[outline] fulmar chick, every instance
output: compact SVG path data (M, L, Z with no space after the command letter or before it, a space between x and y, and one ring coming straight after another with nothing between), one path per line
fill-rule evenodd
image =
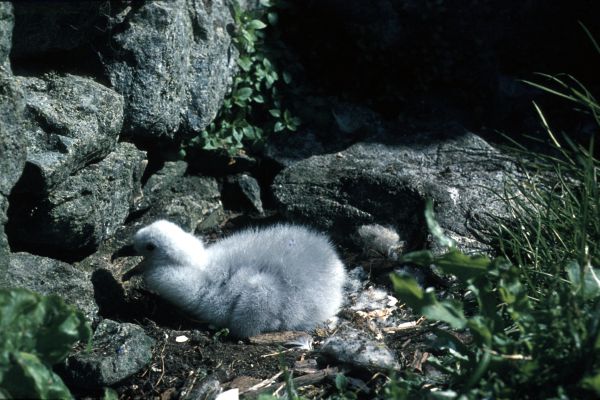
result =
M277 225L264 229L250 229L235 234L207 247L196 237L187 233L171 222L161 220L139 230L134 237L134 247L137 253L146 257L141 265L125 275L141 273L146 287L197 318L219 327L226 327L236 337L249 337L263 332L287 330L309 330L337 313L343 301L343 287L346 277L344 266L326 237L300 226L288 225Z

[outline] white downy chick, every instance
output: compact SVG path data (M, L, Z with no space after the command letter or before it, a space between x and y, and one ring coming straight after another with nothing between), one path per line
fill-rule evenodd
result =
M343 286L346 279L345 268L326 236L296 225L277 225L264 229L250 229L235 234L207 247L197 238L170 222L161 220L139 230L134 237L134 246L137 252L145 258L141 267L136 273L142 273L146 287L197 318L220 327L226 327L236 337L249 337L263 332L287 330L309 330L336 314L343 302Z

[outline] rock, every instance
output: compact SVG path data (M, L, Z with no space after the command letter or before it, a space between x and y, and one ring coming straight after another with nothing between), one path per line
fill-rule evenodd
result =
M0 192L0 288L5 284L5 275L8 264L9 248L4 226L7 221L6 213L9 206L8 198L12 190L22 173L26 158L26 146L21 131L24 106L23 94L0 60ZM6 15L7 8L10 9L10 3L0 3L0 41L4 38L3 32L8 24ZM0 53L4 51L1 46Z
M97 327L92 339L92 347L91 351L84 350L75 355L68 357L61 369L61 375L69 382L76 386L88 389L113 385L134 374L149 364L152 358L152 347L155 341L147 336L142 328L136 325L128 323L119 323L105 318Z
M288 218L311 224L336 234L340 240L348 240L348 232L355 232L361 225L378 224L394 229L407 244L407 249L422 248L427 231L423 215L425 200L431 197L436 205L436 218L448 235L453 237L464 250L481 250L487 248L481 243L487 240L481 230L494 224L491 215L504 215L503 204L493 191L501 192L504 181L514 173L514 164L479 137L459 127L442 127L439 131L425 132L405 137L391 144L377 143L359 143L340 153L313 157L294 164L281 172L275 179L272 188L281 209Z
M197 1L176 0L167 2L158 1L144 2L140 7L131 7L121 15L122 21L116 25L109 52L103 60L112 86L124 96L126 112L125 129L139 138L177 138L179 132L189 135L197 134L214 118L229 87L236 69L236 51L232 46L227 28L233 21L225 0Z
M200 369L194 374L189 377L184 384L179 397L182 400L209 399L217 399L217 397L222 391L219 381L212 374L207 376L204 370Z
M98 308L94 300L94 292L89 273L80 270L66 263L49 258L42 257L26 253L13 253L10 257L10 262L7 275L8 287L25 288L44 295L54 294L63 298L66 302L75 306L81 310L88 320L92 321L97 317Z
M163 168L149 178L144 188L144 198L138 209L147 210L142 219L143 224L150 223L158 219L167 219L179 225L187 231L193 231L197 229L204 229L217 225L222 219L224 215L223 207L220 200L220 193L215 178L195 176L184 176L187 165L183 162L166 162Z
M338 331L335 335L326 339L321 346L320 352L340 362L369 370L387 371L400 369L400 365L393 354L384 343L372 340L366 333L357 330L346 326Z
M240 211L243 210L249 210L261 215L264 214L261 197L261 189L259 184L256 179L247 174L240 174L233 176L227 177L223 190L223 200L228 208Z
M103 239L110 237L125 220L136 197L141 197L140 182L144 167L145 153L136 149L132 144L121 143L114 152L97 164L92 164L75 174L68 177L45 197L40 199L22 195L12 195L9 213L10 220L7 226L12 246L40 254L45 254L64 259L79 259L81 254L93 251Z
M18 82L23 88L25 95L27 124L21 129L27 141L28 151L27 163L21 180L15 190L21 192L46 193L74 173L91 163L99 161L115 149L123 118L123 101L121 96L112 90L89 79L70 75L59 76L55 74L47 74L40 78L18 78Z
M175 161L177 162L168 161L164 163L162 168L149 177L144 186L144 201L149 202L151 198L153 201L158 193L165 190L171 186L176 185L176 181L183 177L188 169L188 164L184 161Z
M11 51L12 41L12 35L14 23L13 7L10 2L0 2L0 70L4 70L6 72L10 72L10 63L9 56Z

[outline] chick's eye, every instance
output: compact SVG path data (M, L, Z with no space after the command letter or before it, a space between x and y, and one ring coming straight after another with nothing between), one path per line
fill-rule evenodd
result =
M145 247L147 251L152 251L157 247L154 244L150 243L148 243Z

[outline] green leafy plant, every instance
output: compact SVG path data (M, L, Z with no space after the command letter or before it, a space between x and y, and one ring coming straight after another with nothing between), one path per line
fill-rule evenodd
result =
M52 366L64 360L77 342L89 342L91 335L91 328L82 314L66 304L58 296L42 296L24 289L0 289L0 397L5 398L72 398L71 394L60 378L52 370Z
M230 332L228 328L223 328L214 333L213 340L215 342L221 341L227 337L228 337Z
M234 79L231 93L225 100L215 120L197 137L191 140L186 146L200 145L205 150L225 150L231 155L235 155L247 145L257 144L270 134L287 130L295 131L301 122L284 105L281 94L281 85L291 84L291 76L286 72L279 73L265 45L265 28L277 23L277 15L273 10L273 3L267 0L261 0L259 9L251 11L243 11L237 2L232 5L232 13L236 27L231 40L239 52L238 66L240 71Z
M600 398L600 232L599 161L594 155L595 144L593 135L586 146L554 131L539 106L533 103L549 139L550 150L543 154L535 153L513 141L511 150L521 162L524 177L514 181L500 194L510 213L510 218L498 220L496 235L498 251L503 257L492 259L482 256L468 256L459 252L435 222L432 203L427 204L426 218L430 231L436 240L449 250L438 257L427 251L406 254L403 261L423 265L435 265L444 273L455 275L464 290L460 301L438 298L431 289L424 290L410 277L393 275L392 280L400 298L416 311L441 324L434 328L442 355L429 361L451 377L445 386L434 392L415 385L390 385L402 399L422 395L447 398ZM539 74L547 83L526 82L532 86L568 101L600 127L600 105L589 91L572 76ZM582 27L600 55L600 47L586 28Z
M428 250L406 254L401 261L424 266L435 265L444 273L456 276L462 290L457 299L439 299L432 289L422 289L412 277L391 275L398 297L418 313L441 324L433 328L438 338L436 345L444 356L430 358L429 362L450 376L447 386L430 395L448 397L537 398L600 395L600 270L592 265L597 265L600 221L597 192L597 172L599 167L590 150L569 142L571 151L560 146L562 157L537 156L536 165L542 169L519 184L516 195L504 198L516 218L517 224L501 224L499 244L505 255L519 260L515 263L502 256L494 259L480 255L466 255L457 250L434 219L432 202L428 203L425 214L429 229L436 240L449 250L443 255L434 255Z

